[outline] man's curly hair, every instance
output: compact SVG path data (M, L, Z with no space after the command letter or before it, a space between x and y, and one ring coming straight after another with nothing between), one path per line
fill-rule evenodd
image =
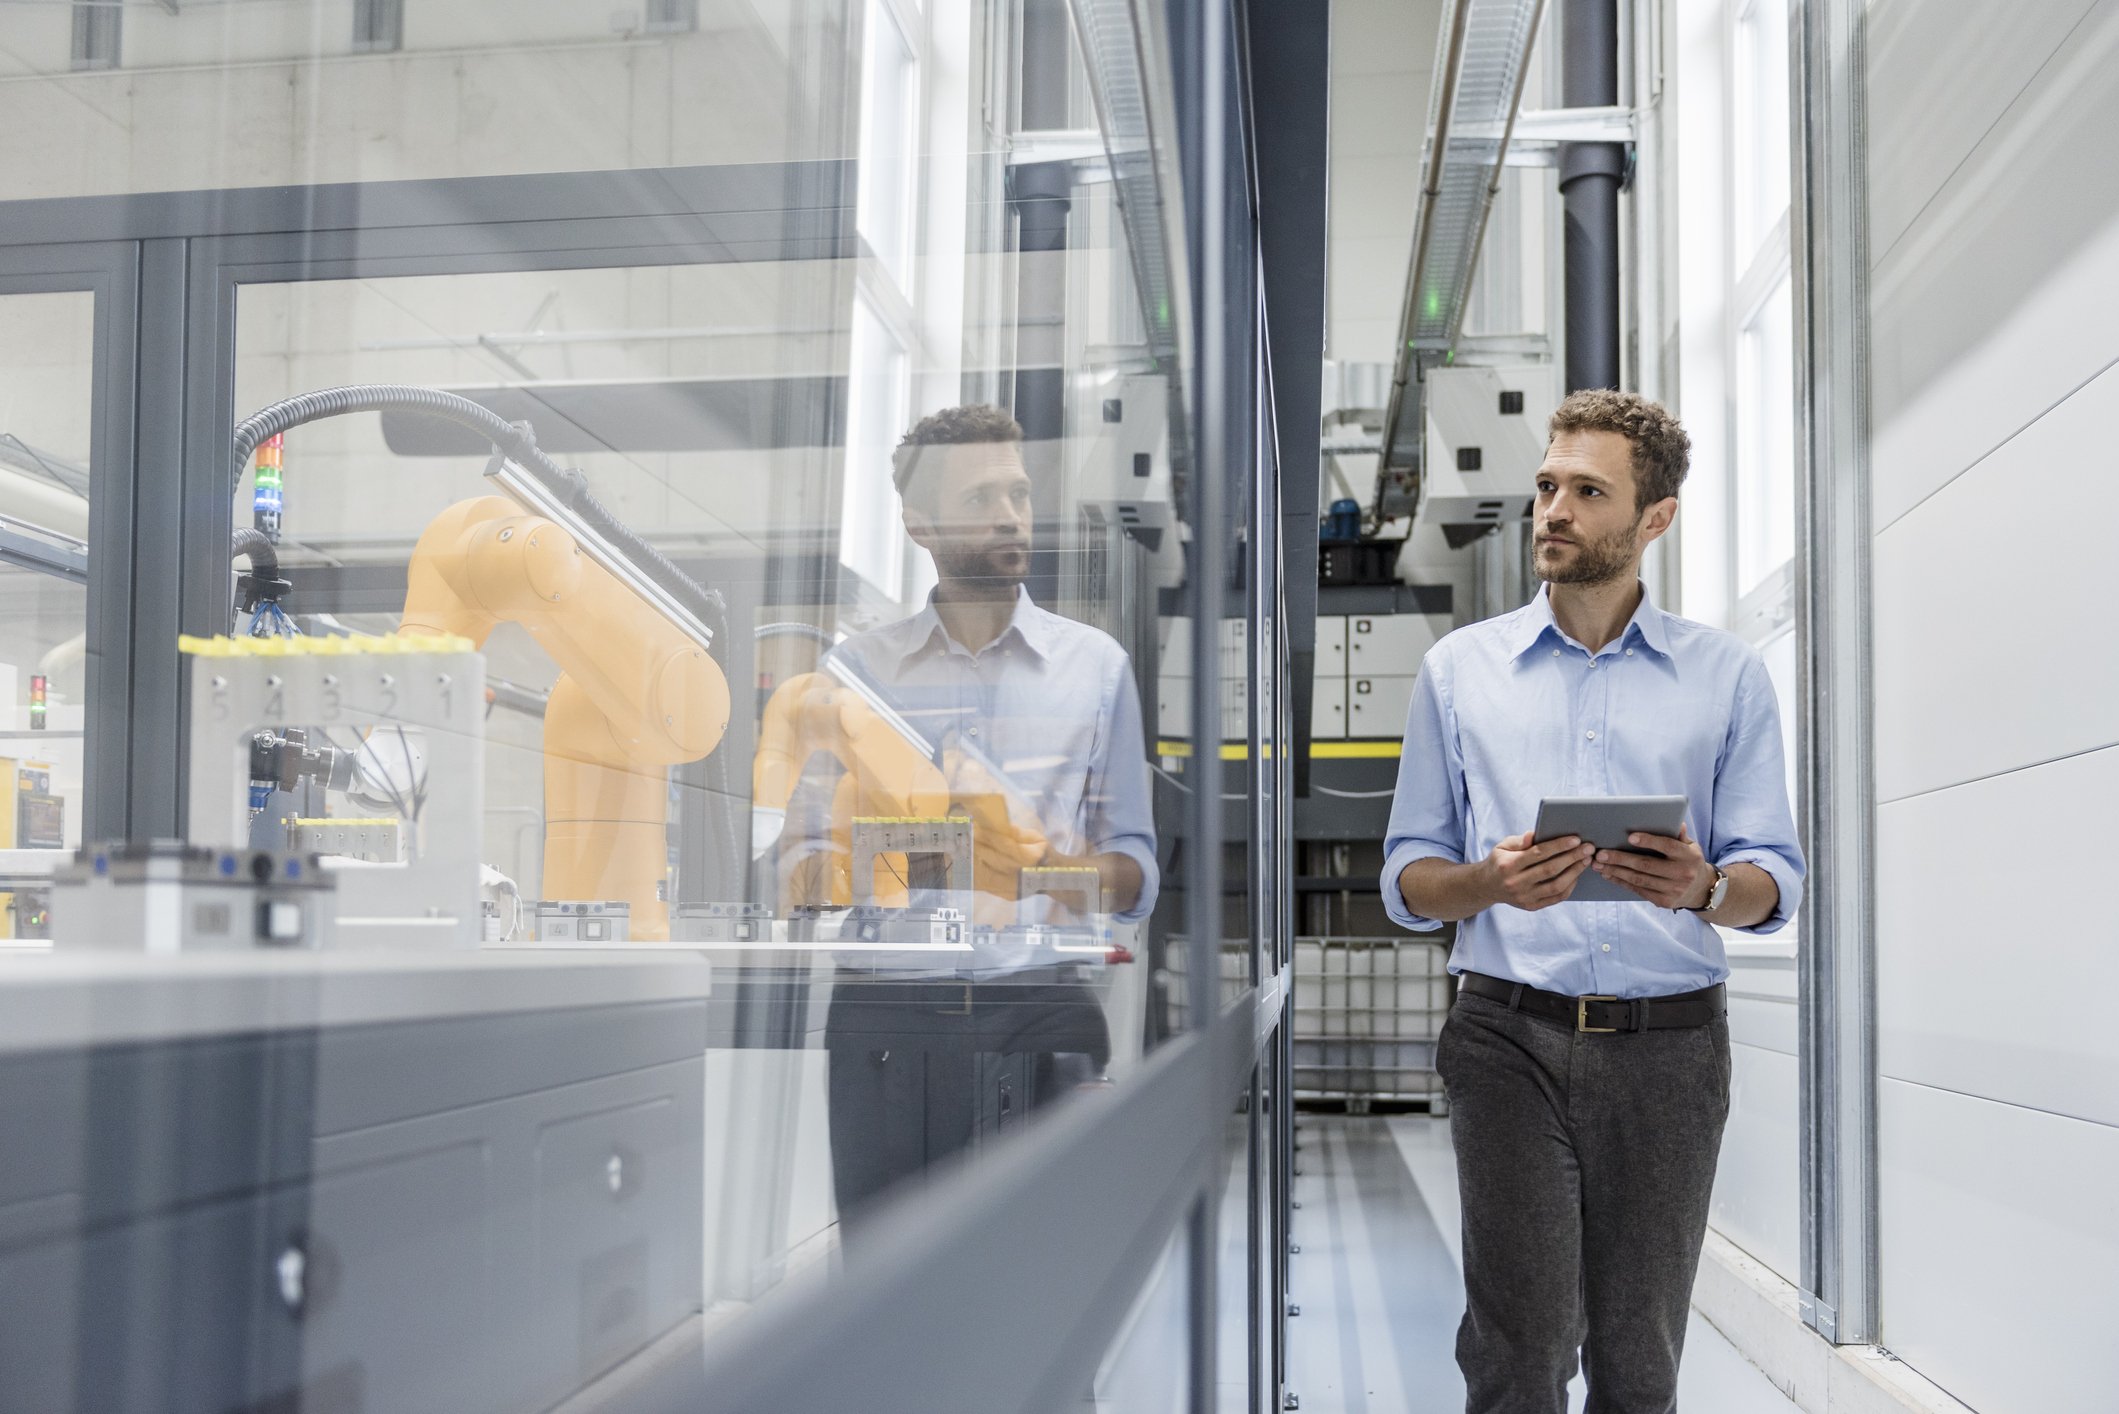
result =
M1635 394L1610 388L1575 391L1564 399L1550 418L1549 439L1564 432L1605 431L1623 436L1631 443L1637 510L1643 510L1661 499L1676 497L1689 469L1690 438L1666 407Z
M902 438L893 454L893 479L899 494L904 496L922 459L920 452L925 447L1023 441L1024 433L1018 422L1006 411L988 404L972 404L943 409L920 419Z

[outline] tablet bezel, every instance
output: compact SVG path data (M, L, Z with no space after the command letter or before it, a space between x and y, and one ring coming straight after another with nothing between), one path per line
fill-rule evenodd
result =
M1549 797L1541 800L1533 836L1533 844L1573 834L1598 849L1620 850L1635 854L1650 853L1627 844L1632 833L1648 833L1676 837L1688 814L1688 796L1657 796ZM1566 902L1649 902L1629 889L1590 870L1585 870Z

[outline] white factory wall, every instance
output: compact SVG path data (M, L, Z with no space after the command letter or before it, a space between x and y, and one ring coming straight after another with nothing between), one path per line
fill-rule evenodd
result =
M124 7L123 68L68 75L69 6L10 7L6 44L0 47L0 160L12 198L779 160L843 155L840 142L807 131L779 28L745 3L703 3L700 32L642 39L611 33L604 8L480 1L406 8L406 49L386 54L351 54L351 5L184 7L175 17L142 5Z
M2108 138L2119 118L2119 1L2054 0L2012 9L2005 25L1971 0L1876 0L1869 13L1879 1013L1882 1343L1974 1409L2053 1414L2090 1408L2119 1386L2119 1205L2119 1047L2101 1003L2119 987L2114 925L2093 895L2109 871L2103 809L2119 785L2119 653L2111 626L2106 528L2113 424L2119 417L2119 157Z

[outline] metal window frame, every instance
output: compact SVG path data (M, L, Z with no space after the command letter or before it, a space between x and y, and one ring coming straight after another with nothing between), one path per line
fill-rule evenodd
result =
M1868 402L1868 283L1864 15L1862 0L1790 0L1793 152L1797 163L1789 215L1796 310L1796 446L1801 450L1796 578L1802 705L1801 807L1811 875L1800 924L1798 1015L1801 1121L1801 1304L1804 1321L1836 1344L1870 1343L1879 1333L1875 919L1873 888L1875 812L1870 584L1871 543Z
M351 46L353 53L378 53L397 52L403 48L404 28L404 0L355 0Z
M74 0L71 17L70 70L74 72L93 72L113 70L122 66L123 9L122 0Z
M646 0L643 16L644 33L655 34L689 33L697 30L699 21L698 0Z
M108 290L98 301L98 487L91 504L91 633L107 650L90 656L92 781L85 825L95 837L172 838L182 833L181 774L166 767L181 756L185 726L176 637L224 630L227 553L234 517L226 466L232 440L236 299L244 283L486 271L689 264L755 259L852 258L853 164L830 161L48 199L0 204L0 281Z

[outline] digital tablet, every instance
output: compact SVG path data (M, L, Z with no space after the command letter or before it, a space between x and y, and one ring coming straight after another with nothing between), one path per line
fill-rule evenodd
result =
M1636 797L1579 797L1547 798L1541 801L1533 837L1534 844L1573 834L1597 848L1647 854L1627 843L1631 833L1644 833L1676 837L1684 823L1689 799L1683 796L1644 796ZM1590 869L1583 872L1567 901L1645 902L1640 895Z

